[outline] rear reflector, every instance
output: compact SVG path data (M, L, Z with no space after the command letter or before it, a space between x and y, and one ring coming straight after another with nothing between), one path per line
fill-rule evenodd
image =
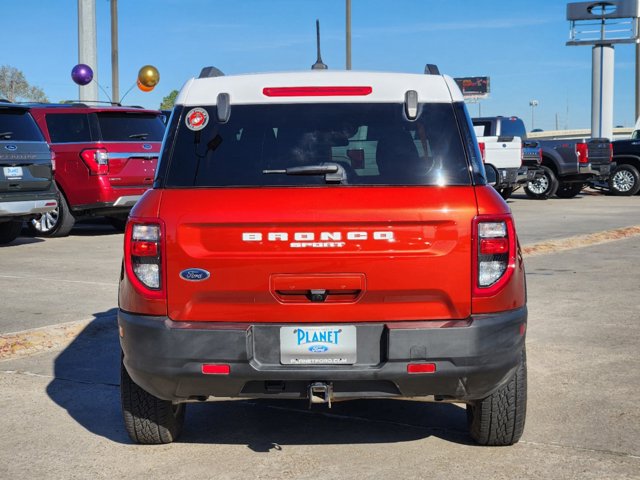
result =
M134 255L143 257L146 256L150 256L154 257L158 255L158 243L149 241L133 241L131 245L131 253Z
M202 364L202 374L221 375L230 375L230 366L225 364Z
M436 372L436 363L412 363L407 365L407 373L412 374L427 374Z
M296 97L300 96L304 97L315 96L365 96L372 93L372 87L368 86L318 86L316 87L268 87L263 89L263 95L270 97Z

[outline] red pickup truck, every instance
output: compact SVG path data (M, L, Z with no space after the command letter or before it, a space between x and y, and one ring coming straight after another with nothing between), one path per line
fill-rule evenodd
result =
M89 216L106 216L116 228L123 229L129 211L142 194L151 186L165 129L160 112L133 107L103 106L91 106L76 103L72 104L35 104L29 109L50 146L55 158L55 182L60 193L58 209L42 215L28 223L33 234L43 236L64 236L69 233L77 219Z
M121 395L125 427L134 442L167 444L179 436L187 403L222 397L296 398L330 406L333 400L366 397L424 397L437 402L466 403L471 437L483 445L508 445L518 441L523 431L526 407L525 335L527 318L524 266L510 209L489 183L461 92L452 79L430 66L425 74L314 71L297 73L217 76L218 70L206 67L200 77L187 82L178 97L169 125L153 189L145 193L131 212L125 233L123 269L120 280L118 322L122 350Z

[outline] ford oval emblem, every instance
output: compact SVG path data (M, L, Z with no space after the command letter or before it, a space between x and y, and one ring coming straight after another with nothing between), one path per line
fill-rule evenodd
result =
M16 145L10 144L9 145L5 145L5 149L11 151L16 151L18 147Z
M328 351L329 349L330 348L324 345L313 345L309 347L308 350L313 353L323 353Z
M194 282L207 280L210 276L209 272L205 270L197 268L190 268L180 272L180 277L185 280Z
M146 150L149 150L153 147L149 144L144 144L143 143L142 148Z

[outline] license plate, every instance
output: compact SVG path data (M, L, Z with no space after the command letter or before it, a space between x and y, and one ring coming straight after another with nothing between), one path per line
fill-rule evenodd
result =
M356 362L356 326L333 325L331 326L310 326L280 327L280 356L282 364L321 365L352 364Z
M23 171L22 167L4 167L3 169L5 178L21 178L23 175Z

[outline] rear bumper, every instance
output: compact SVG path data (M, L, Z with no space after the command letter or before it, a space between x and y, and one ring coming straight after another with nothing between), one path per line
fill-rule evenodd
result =
M522 184L527 183L534 180L537 172L537 169L532 168L524 166L518 170L517 179L517 184Z
M463 326L443 328L423 328L429 322L403 322L401 329L383 322L357 324L357 362L353 365L281 365L279 349L279 332L282 325L235 323L200 323L174 322L165 317L134 315L119 310L118 316L125 367L134 381L143 388L157 397L174 401L184 401L212 396L231 397L306 398L310 382L332 383L334 398L413 396L430 396L467 401L486 397L507 380L518 365L524 345L527 310L523 308L497 314L472 316ZM417 362L433 362L437 372L428 374L407 374L407 364ZM224 364L230 367L229 375L203 375L201 366L206 363Z
M142 196L143 195L139 194L137 195L125 195L117 197L113 202L100 202L88 204L76 205L72 207L72 211L82 212L86 214L99 215L128 213Z
M35 215L49 212L55 209L58 204L56 194L51 194L49 199L43 199L40 195L40 198L36 200L8 201L0 201L0 217L17 217Z
M515 187L518 182L519 168L499 168L499 178L497 186L498 188Z

